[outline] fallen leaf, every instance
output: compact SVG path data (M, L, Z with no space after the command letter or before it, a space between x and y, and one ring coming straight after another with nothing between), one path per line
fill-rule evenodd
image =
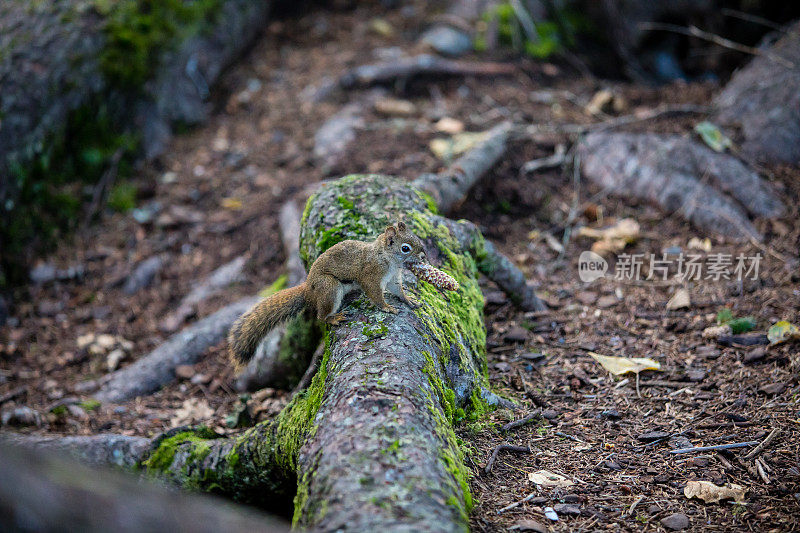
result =
M767 337L771 345L774 345L782 343L792 339L800 339L800 329L787 321L779 321L768 329Z
M564 476L545 470L540 470L528 474L528 479L535 484L544 487L556 487L565 488L570 487L575 484Z
M221 206L226 209L233 210L237 211L242 209L243 204L241 200L237 198L229 197L227 198L223 198L221 202Z
M436 131L453 135L463 132L465 127L464 123L462 121L449 117L443 117L435 123L434 127Z
M717 503L722 500L731 499L738 503L745 503L744 495L748 489L740 485L731 483L727 483L723 486L719 486L709 481L688 481L684 489L684 494L688 499L697 498L702 500L706 503Z
M469 150L487 138L488 132L465 132L454 135L450 139L438 138L432 140L429 145L430 150L440 159L448 160Z
M692 249L699 249L709 253L712 249L712 245L710 239L706 238L702 240L696 237L693 237L688 241L687 248Z
M673 295L669 300L666 305L666 310L675 310L683 308L689 308L691 304L690 298L688 290L684 288L679 288Z
M177 409L171 420L172 426L176 426L185 425L202 421L206 421L214 415L214 411L205 399L189 398L184 401L181 408Z
M694 127L695 132L699 134L703 141L713 150L717 152L722 152L727 148L731 147L733 143L730 138L726 137L717 126L710 122L706 121L702 121Z
M622 375L629 372L639 373L644 370L654 370L661 371L660 363L650 358L631 358L601 355L594 352L587 352L590 356L609 372L615 375Z
M640 226L638 222L631 218L626 218L620 220L611 226L605 228L599 229L584 227L579 228L578 235L601 240L606 240L621 239L628 243L635 242L638 238L640 234Z

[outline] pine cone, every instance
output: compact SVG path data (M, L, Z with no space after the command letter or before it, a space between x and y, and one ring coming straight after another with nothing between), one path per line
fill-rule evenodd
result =
M411 272L419 279L425 280L440 289L445 290L455 291L459 289L459 284L454 278L445 272L438 269L429 264L420 262L409 265Z

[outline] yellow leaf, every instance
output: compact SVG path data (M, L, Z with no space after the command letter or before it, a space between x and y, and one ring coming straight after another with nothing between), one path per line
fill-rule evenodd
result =
M768 339L772 345L783 343L791 339L800 339L800 329L787 321L780 321L769 328L767 335Z
M239 198L230 197L228 198L223 198L221 202L221 206L226 209L235 210L240 210L242 207L242 202Z
M650 358L628 358L602 355L592 352L587 353L600 364L606 370L615 375L622 375L629 372L639 373L644 370L654 370L661 371L660 363Z
M448 160L469 150L487 138L487 132L464 132L454 135L450 139L438 138L434 139L429 143L429 148L439 159Z

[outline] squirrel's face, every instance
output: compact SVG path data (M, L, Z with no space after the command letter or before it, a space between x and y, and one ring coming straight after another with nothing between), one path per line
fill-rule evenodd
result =
M427 256L422 241L408 229L405 223L401 221L394 225L388 226L384 232L386 247L403 263L427 262Z

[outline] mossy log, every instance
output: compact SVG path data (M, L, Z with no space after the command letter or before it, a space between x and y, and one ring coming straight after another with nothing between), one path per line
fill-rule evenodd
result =
M405 273L405 287L423 305L413 310L401 302L392 302L400 311L394 315L376 309L360 292L346 300L344 310L349 320L327 330L318 370L307 389L297 394L278 416L233 437L222 437L206 429L176 429L155 440L139 464L148 475L164 479L189 489L223 494L268 509L279 509L294 499L294 524L313 530L350 529L360 531L451 531L467 529L472 503L463 453L452 427L455 422L478 418L502 399L487 390L483 299L477 282L480 270L490 271L499 261L473 224L452 221L438 215L429 195L399 179L375 175L357 175L326 184L309 200L303 216L300 250L306 266L333 244L345 239L372 240L391 222L403 219L425 243L431 262L457 279L461 289L443 294L431 285Z
M231 532L277 532L288 531L288 526L277 519L217 498L182 494L154 484L145 484L131 476L116 472L91 469L75 461L67 461L54 455L19 448L0 442L0 528L3 532L57 532L61 531L102 532L183 531L215 533L220 531Z

